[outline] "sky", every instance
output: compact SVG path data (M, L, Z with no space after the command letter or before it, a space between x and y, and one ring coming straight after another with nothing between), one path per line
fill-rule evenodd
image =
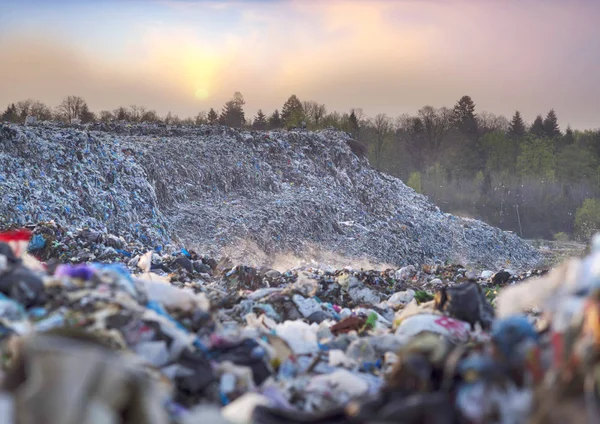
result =
M137 104L156 110L163 115L170 111L184 118L212 108L219 110L235 91L242 92L246 100L246 114L252 116L260 108L268 114L280 107L290 95L326 104L329 110L345 111L359 107L370 117L382 112L395 117L404 113L414 114L424 105L451 107L462 95L471 95L477 109L510 116L519 109L528 122L554 107L563 130L567 124L580 129L600 127L600 31L600 0L167 0L0 0L0 109L11 102L32 98L56 107L65 95L81 95L95 111Z

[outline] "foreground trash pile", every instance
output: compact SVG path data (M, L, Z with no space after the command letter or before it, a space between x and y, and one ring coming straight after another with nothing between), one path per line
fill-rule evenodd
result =
M21 225L54 219L61 225L92 228L121 235L151 248L181 243L216 257L227 251L240 252L239 246L247 241L264 255L241 252L236 260L263 266L261 258L281 253L307 258L313 251L335 252L352 258L361 257L371 262L400 266L418 263L460 263L495 269L506 266L522 269L534 268L541 258L537 251L519 238L476 220L456 217L445 213L398 180L371 168L366 158L353 153L354 142L343 132L328 130L315 133L304 131L243 131L216 126L170 128L165 126L137 124L99 124L85 128L40 123L32 126L0 125L0 216L4 223Z
M496 423L597 422L600 380L600 239L594 241L592 255L582 260L575 259L547 274L539 271L517 274L509 270L473 274L461 266L411 266L385 271L333 270L304 267L282 273L271 269L236 265L225 258L218 261L184 249L174 253L145 252L140 243L86 229L68 231L49 221L32 228L0 233L0 315L3 368L0 414L2 423L258 423ZM108 249L110 256L99 258Z

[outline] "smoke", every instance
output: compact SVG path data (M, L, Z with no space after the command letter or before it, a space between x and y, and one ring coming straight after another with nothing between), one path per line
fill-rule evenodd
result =
M244 264L257 267L264 266L281 272L303 266L311 266L326 269L340 269L348 267L352 269L361 269L382 271L388 269L395 269L396 267L392 265L376 261L372 258L366 257L350 257L333 252L313 244L303 246L304 250L302 254L290 252L280 252L269 254L262 249L253 241L246 239L242 239L223 248L219 251L219 256L229 258L235 263Z

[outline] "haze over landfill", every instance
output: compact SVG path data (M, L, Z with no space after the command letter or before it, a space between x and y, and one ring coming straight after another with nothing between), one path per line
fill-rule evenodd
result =
M2 55L0 105L30 97L55 106L68 93L83 96L93 110L113 109L121 105L140 104L164 114L170 111L181 116L194 116L198 111L221 107L235 90L245 94L248 115L253 116L259 108L269 112L280 106L290 94L327 104L331 110L343 111L362 107L367 115L414 113L424 105L450 106L461 96L468 93L482 109L509 117L517 108L530 123L538 113L554 108L563 122L577 129L596 128L600 97L600 86L596 70L600 64L597 46L600 32L596 24L600 4L595 0L552 1L430 0L365 1L259 0L235 1L155 0L143 1L91 0L83 1L1 0L0 5L0 51Z

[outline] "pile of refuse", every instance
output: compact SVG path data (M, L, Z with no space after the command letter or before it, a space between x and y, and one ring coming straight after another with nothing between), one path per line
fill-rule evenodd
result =
M170 253L145 250L141 243L84 229L68 231L51 221L32 227L0 233L0 350L2 354L0 413L1 422L90 423L332 423L461 423L596 422L600 417L600 238L593 241L590 257L574 259L549 273L536 271L518 274L508 269L475 274L461 266L437 265L410 266L382 271L301 267L283 272L267 268L238 265L225 258L218 261L185 249Z
M339 131L243 131L220 126L174 127L164 125L114 123L75 127L48 123L27 126L0 124L0 228L54 220L60 225L118 234L152 249L185 245L215 257L223 256L223 252L241 251L240 246L248 242L268 258L281 253L303 258L313 252L334 252L346 258L363 258L372 263L399 266L428 263L434 265L462 263L483 268L530 269L542 259L535 249L517 237L473 219L456 217L445 213L397 179L373 169L348 135ZM263 266L268 260L253 260L247 251L235 260Z

